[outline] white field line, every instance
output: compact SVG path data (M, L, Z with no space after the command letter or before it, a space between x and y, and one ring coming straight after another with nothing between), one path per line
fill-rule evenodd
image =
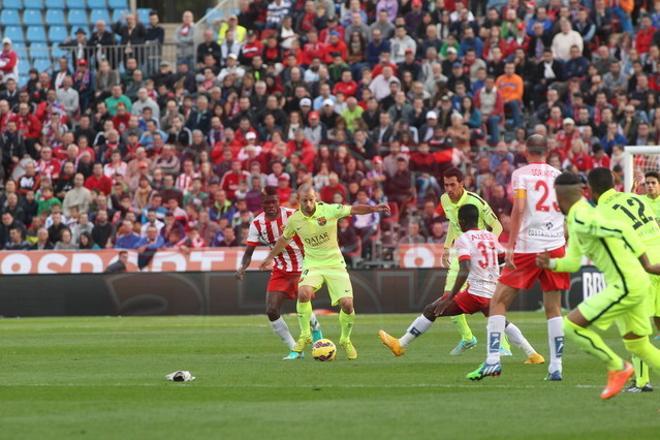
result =
M520 385L488 384L483 382L478 384L434 384L428 383L406 384L397 385L387 384L370 385L362 384L329 385L317 384L289 384L285 385L267 384L228 384L224 385L216 384L206 384L200 385L205 388L256 389L281 389L285 388L308 389L368 389L372 388L387 389L395 389L418 388L469 389L493 388L500 389L536 389L541 387L541 385ZM140 383L134 384L120 383L98 384L64 383L39 383L21 384L1 383L0 388L7 387L14 387L18 388L23 387L60 387L64 388L71 387L85 388L106 387L162 387L163 383ZM578 384L575 388L603 388L600 385ZM197 380L194 384L177 384L175 385L192 386L201 381Z

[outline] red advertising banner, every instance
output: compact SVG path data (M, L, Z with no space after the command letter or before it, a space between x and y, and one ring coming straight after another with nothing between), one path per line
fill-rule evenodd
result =
M101 273L118 258L118 249L93 251L0 251L0 275L74 273ZM168 250L158 251L149 265L141 272L181 272L204 271L236 271L240 264L245 248L206 248L184 252L177 250ZM400 245L399 250L399 265L403 268L422 268L441 267L441 260L443 249L442 245L421 244L423 245ZM256 270L268 252L268 248L258 248L253 255L250 270ZM137 271L138 252L129 250L128 271Z

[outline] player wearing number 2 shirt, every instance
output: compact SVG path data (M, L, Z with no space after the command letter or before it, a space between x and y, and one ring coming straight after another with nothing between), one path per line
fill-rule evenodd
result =
M560 172L546 163L547 145L546 138L539 135L531 135L527 141L527 155L529 164L515 171L512 176L512 182L514 193L514 203L512 211L510 236L506 257L506 262L490 305L490 315L488 320L487 347L487 360L476 370L467 375L468 379L479 380L486 376L495 376L501 373L499 348L504 332L506 310L521 289L529 289L535 281L539 280L542 288L548 329L548 339L550 358L547 380L562 380L562 367L561 358L563 350L564 336L561 314L561 291L567 289L570 284L569 274L557 273L537 267L535 261L537 254L548 252L552 258L560 258L565 254L564 218L558 206L553 182Z
M446 293L436 301L426 306L422 314L413 321L401 338L394 338L381 329L379 336L384 345L388 347L396 357L403 355L409 343L429 329L438 316L452 316L482 312L485 316L489 316L489 304L495 290L499 272L499 256L504 254L504 250L499 243L496 235L489 231L478 229L480 211L475 205L465 204L458 209L458 222L462 233L453 243L459 266L456 277L451 286L447 286ZM528 357L528 363L543 363L543 359L533 348L514 324L506 323L505 332L511 342L522 349Z

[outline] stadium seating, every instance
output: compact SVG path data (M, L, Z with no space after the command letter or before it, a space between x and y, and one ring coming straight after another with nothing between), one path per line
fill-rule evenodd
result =
M68 22L70 26L88 26L89 23L86 10L82 9L70 9L68 13Z
M50 52L47 44L45 43L35 42L30 45L30 58L34 60L37 59L50 59Z
M37 25L43 25L43 20L41 10L35 9L26 9L23 15L23 24L28 26Z
M43 0L30 0L25 3L25 9L29 10L32 9L40 10L44 8Z
M112 13L112 22L124 21L123 16L129 12L127 9L114 9Z
M21 43L25 41L23 30L22 26L7 26L4 31L3 37L7 37L11 39L15 43Z
M64 26L58 25L56 26L50 26L48 32L48 40L55 45L65 40L68 36L67 28ZM48 21L50 25L50 23L52 22Z
M66 5L68 9L83 9L87 7L86 0L66 0Z
M12 26L21 24L20 16L17 10L11 9L4 9L0 14L0 23L4 26Z
M89 22L93 24L97 22L98 20L102 20L107 23L110 23L110 16L107 10L105 9L93 9L90 13Z
M146 8L138 8L137 11L138 20L146 26L149 22L149 14L151 10L152 9Z
M112 9L128 9L129 7L128 0L108 0L108 7Z
M52 62L48 59L44 59L40 58L41 59L36 59L33 64L33 67L38 71L40 72L47 71L51 70L52 66Z
M26 33L26 40L32 43L37 42L48 42L45 27L41 26L28 26Z
M64 0L45 0L45 7L47 10L56 9L65 9L65 4Z
M87 7L92 10L97 9L103 9L107 7L106 2L105 0L87 0Z
M62 9L48 9L46 12L45 20L48 26L66 26L66 21L64 13ZM57 41L56 39L51 41Z
M21 0L4 0L2 4L3 9L11 9L18 10L23 9L23 1Z

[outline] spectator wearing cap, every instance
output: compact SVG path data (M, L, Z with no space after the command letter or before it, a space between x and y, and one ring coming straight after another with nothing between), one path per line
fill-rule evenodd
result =
M4 85L8 79L13 79L14 81L18 81L18 68L19 60L17 55L12 46L12 42L10 38L6 37L2 40L3 49L0 53L0 80Z
M247 33L247 29L243 26L238 23L238 17L233 14L228 17L227 21L222 21L218 31L217 42L220 46L224 43L227 33L232 31L235 41L240 44L246 40Z
M87 39L87 34L84 29L78 28L75 32L74 38L68 37L62 42L58 46L71 50L73 66L76 66L80 60L88 60L91 51L93 52Z
M226 67L222 69L218 75L218 81L223 82L226 76L233 75L233 79L242 79L245 74L245 69L238 64L238 56L234 53L229 53L227 56L227 62Z
M394 37L391 41L391 58L393 63L398 64L404 62L406 50L411 50L415 54L417 49L417 44L414 39L410 37L407 33L405 26L401 25L396 27Z

